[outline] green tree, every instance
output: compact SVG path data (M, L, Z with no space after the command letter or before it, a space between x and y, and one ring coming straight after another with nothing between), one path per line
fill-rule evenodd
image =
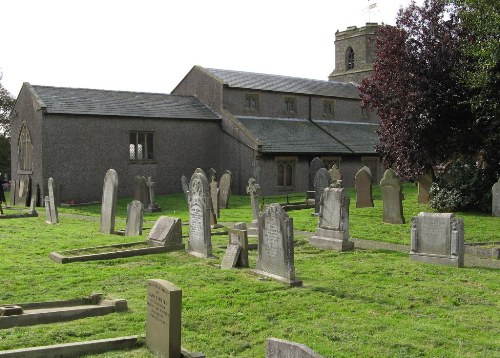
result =
M12 96L3 86L1 82L3 76L0 72L0 172L2 175L7 172L10 173L10 167L11 163L10 158L10 121L9 117L10 113L14 106L15 100Z

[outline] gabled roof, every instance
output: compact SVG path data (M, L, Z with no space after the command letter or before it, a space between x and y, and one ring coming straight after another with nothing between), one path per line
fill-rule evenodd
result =
M91 89L41 86L33 85L32 88L46 113L53 114L65 114L111 116L157 118L188 119L214 120L220 118L196 98L192 96L184 96L154 93L134 92Z
M209 72L227 86L235 88L249 89L300 94L325 96L355 99L359 99L359 93L356 85L349 83L308 79L276 75L255 73L239 71L205 68Z
M320 120L313 120L313 122L339 141L347 146L354 152L358 154L375 154L375 144L379 141L375 131L379 129L378 124L370 123L336 121Z

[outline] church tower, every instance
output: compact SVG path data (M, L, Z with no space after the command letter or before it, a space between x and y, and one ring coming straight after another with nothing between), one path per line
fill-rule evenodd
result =
M359 28L355 26L349 26L346 30L341 32L337 30L335 37L335 68L329 76L329 81L348 82L360 83L365 78L370 76L373 70L373 63L375 59L375 34L379 25L376 23L366 23L366 26Z

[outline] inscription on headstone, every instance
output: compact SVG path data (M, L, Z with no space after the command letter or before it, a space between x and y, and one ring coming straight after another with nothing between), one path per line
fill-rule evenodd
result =
M404 224L405 222L403 215L402 200L403 199L402 192L402 186L395 172L390 168L385 171L385 172L380 184L382 194L383 210L383 222L394 224Z
M114 169L109 169L105 175L104 182L101 209L100 232L110 234L114 232L115 222L115 216L117 196L118 184L118 175Z
M188 248L188 253L200 257L212 257L212 250L210 224L210 194L206 176L204 174L195 172L192 176L190 181L189 198L189 209L190 215L189 224L190 230Z

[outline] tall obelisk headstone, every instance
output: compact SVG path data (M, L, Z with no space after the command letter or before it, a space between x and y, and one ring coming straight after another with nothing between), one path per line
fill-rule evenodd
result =
M109 169L106 174L104 180L101 210L100 228L100 232L110 234L114 232L115 222L117 194L118 188L118 177L117 172L113 169Z

